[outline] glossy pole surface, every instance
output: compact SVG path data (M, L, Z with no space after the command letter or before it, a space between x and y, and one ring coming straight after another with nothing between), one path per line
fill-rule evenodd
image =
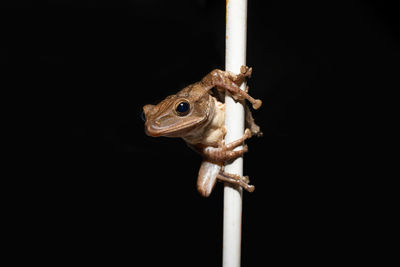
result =
M223 228L223 267L239 267L241 259L241 234L242 212L242 189L239 187L233 187L225 183L224 190L224 205ZM247 0L226 0L226 39L225 66L226 70L238 74L242 65L246 65L246 41L247 19ZM244 109L242 104L233 100L228 94L225 99L226 107L226 111L225 124L227 128L227 133L225 139L226 143L239 139L244 134ZM225 172L241 175L243 175L243 158L241 157L225 167ZM242 84L241 89L245 90L245 84ZM241 146L236 148L241 150Z

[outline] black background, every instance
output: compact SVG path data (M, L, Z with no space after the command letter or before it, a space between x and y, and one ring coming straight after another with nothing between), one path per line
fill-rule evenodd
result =
M204 199L196 191L197 172L201 159L179 139L151 138L144 134L140 115L143 104L155 103L198 80L214 68L224 69L225 1L88 1L51 0L39 2L12 1L12 9L2 9L5 18L1 56L4 78L13 82L6 88L15 94L15 107L8 112L22 114L22 130L15 132L22 139L27 138L37 146L34 150L22 149L20 154L31 153L34 158L28 168L29 177L18 178L18 193L9 203L19 203L16 222L23 246L36 248L34 253L23 254L24 259L57 265L61 263L95 263L143 265L147 266L159 263L190 266L219 266L222 259L222 184L218 184L209 198ZM364 103L364 97L387 88L399 89L393 83L398 72L399 48L398 16L395 8L380 1L351 1L322 3L318 1L250 1L248 7L247 63L255 69L249 84L252 95L263 100L263 107L253 113L264 134L264 138L248 140L250 152L245 156L244 170L257 189L252 195L244 191L243 210L242 266L284 265L290 262L324 265L344 262L346 257L374 260L378 256L360 249L360 244L369 243L373 237L365 234L367 227L358 217L366 218L373 201L363 198L366 180L357 176L357 171L346 168L355 165L355 140L364 134L356 126L368 116L376 101Z

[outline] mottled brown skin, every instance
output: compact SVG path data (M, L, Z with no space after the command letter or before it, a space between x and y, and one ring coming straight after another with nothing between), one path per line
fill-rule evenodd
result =
M249 108L245 108L246 129L242 138L224 145L224 138L226 131L224 124L225 112L224 95L228 91L236 101L247 99L252 105L254 109L258 109L262 102L251 97L248 93L248 88L244 91L238 87L251 75L252 69L248 67L242 66L241 73L237 75L217 69L212 71L199 82L189 85L174 95L169 96L156 105L145 105L143 109L145 117L145 131L147 135L155 137L162 136L183 138L189 146L202 155L203 161L199 171L197 186L199 192L206 197L210 195L217 180L238 185L250 192L254 191L254 186L248 184L249 180L247 176L242 177L224 172L223 165L243 155L248 149L246 144L240 150L233 150L242 144L245 140L253 135L262 136L260 129L255 123ZM182 103L187 103L189 107L187 112L181 113L177 107Z

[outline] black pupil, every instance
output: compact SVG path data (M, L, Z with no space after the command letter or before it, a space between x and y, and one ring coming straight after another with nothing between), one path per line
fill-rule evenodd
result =
M181 102L181 104L180 102L176 108L176 111L181 114L185 114L189 109L189 104L186 102Z

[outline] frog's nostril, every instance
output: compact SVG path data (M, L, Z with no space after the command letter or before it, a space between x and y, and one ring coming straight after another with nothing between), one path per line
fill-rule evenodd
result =
M143 121L146 121L145 113L143 111L140 116Z

